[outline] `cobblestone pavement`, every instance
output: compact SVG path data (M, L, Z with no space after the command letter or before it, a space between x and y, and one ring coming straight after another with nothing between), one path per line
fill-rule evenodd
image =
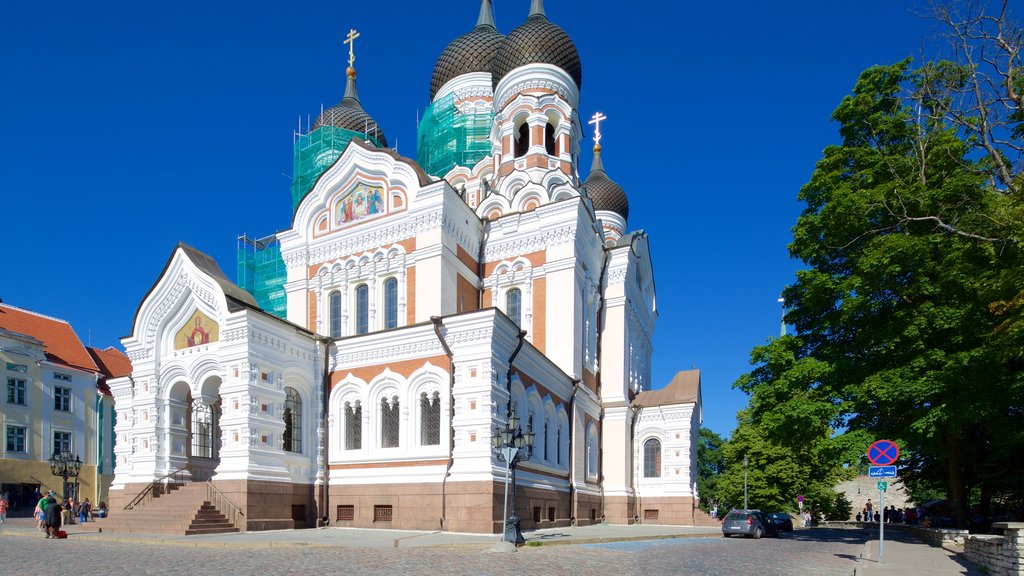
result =
M267 549L227 548L200 548L96 541L87 539L49 540L42 537L0 537L0 574L36 576L80 573L146 575L189 575L221 574L269 576L279 574L375 574L530 575L601 574L619 576L653 576L665 574L700 575L725 575L748 574L808 576L851 575L865 540L861 532L822 529L802 531L777 539L697 538L533 547L524 547L515 552L432 548L394 549L353 549L298 547Z

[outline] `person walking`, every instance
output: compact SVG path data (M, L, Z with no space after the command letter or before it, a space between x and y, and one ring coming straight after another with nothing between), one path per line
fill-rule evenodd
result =
M89 517L91 510L91 504L88 496L79 506L78 512L79 516L80 523L84 523L88 522Z
M48 495L44 513L44 523L47 539L56 537L56 532L62 527L61 516L63 510L61 506L57 504L56 500L52 495Z
M2 494L4 495L0 495L0 528L6 520L6 517L8 509L8 497L6 493Z
M873 517L873 505L871 499L869 498L865 506L865 513L869 523Z

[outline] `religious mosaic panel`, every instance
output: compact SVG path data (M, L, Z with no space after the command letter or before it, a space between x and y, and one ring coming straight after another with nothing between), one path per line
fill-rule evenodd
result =
M176 333L174 341L174 348L177 350L206 344L219 340L219 325L210 318L197 309L190 317L183 327Z
M362 183L356 183L349 192L340 197L334 208L334 222L336 226L346 226L358 221L379 216L386 213L386 208L383 198L383 187Z

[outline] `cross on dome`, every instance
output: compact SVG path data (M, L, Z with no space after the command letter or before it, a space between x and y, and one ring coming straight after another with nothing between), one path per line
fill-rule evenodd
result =
M351 75L354 75L354 63L355 59L354 52L354 40L361 35L354 29L350 29L343 43L348 45L349 49L349 68L347 72Z
M600 128L600 122L608 118L600 112L596 112L588 123L589 124L593 124L595 127L594 140L595 145L595 149L600 150L600 141L601 137Z

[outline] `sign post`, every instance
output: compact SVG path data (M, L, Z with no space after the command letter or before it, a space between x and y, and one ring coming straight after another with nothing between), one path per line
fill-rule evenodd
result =
M898 460L900 452L898 445L894 442L882 439L875 442L870 445L867 451L868 460L874 465L869 470L869 476L874 478L895 477L896 468L894 464ZM879 504L880 508L879 515L879 563L884 559L884 526L886 521L884 499L887 488L887 481L878 481L877 486L880 492Z

